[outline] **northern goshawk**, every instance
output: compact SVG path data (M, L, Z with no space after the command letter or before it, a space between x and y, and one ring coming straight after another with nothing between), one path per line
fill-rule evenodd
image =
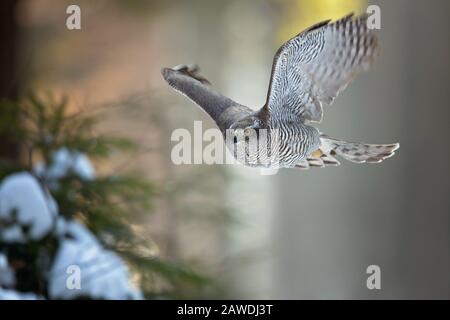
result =
M399 144L368 144L357 142L349 142L327 136L309 124L322 121L322 103L331 104L335 98L359 72L366 70L372 65L380 50L378 40L373 31L367 28L367 14L355 17L351 14L331 23L327 20L316 24L302 32L282 45L275 54L266 104L256 112L212 90L207 80L198 74L197 67L184 65L172 68L162 68L162 75L171 87L189 98L209 114L218 126L227 140L231 133L233 143L227 146L236 157L235 145L244 145L246 165L264 167L296 167L300 168L321 167L328 165L339 165L336 155L352 162L361 163L377 163L393 155ZM249 141L261 140L263 130L268 133L264 135L264 143L260 143L257 148L250 148Z

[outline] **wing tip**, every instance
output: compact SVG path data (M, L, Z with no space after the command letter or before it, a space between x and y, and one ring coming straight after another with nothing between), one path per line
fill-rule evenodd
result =
M329 24L331 21L331 19L326 19L328 20L324 20L317 23L304 30L302 33L305 32L313 31L314 30L322 27Z
M203 84L211 85L211 82L207 79L200 75L199 74L199 66L195 64L181 64L170 68L164 67L161 69L161 73L164 78L167 82L170 82L171 77L175 74L173 73L178 73L187 76L196 80Z
M162 68L161 69L161 73L164 79L167 81L169 80L171 73L173 70L170 68L164 67Z

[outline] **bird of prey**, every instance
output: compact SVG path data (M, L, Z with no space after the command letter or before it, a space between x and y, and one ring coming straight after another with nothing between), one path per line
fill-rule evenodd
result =
M162 69L162 75L171 87L189 98L206 112L216 122L227 142L230 132L233 137L231 146L227 143L228 147L236 157L235 145L244 144L245 156L244 165L275 168L298 168L321 167L340 164L336 156L357 163L377 163L392 156L399 147L399 143L385 144L369 144L358 142L349 142L331 137L320 132L311 123L322 121L322 103L331 104L335 98L357 74L368 69L379 54L380 48L378 40L374 32L367 27L367 14L356 16L351 14L333 22L329 20L315 24L283 44L275 54L266 103L257 112L214 91L207 80L199 75L197 66L185 65ZM262 140L262 131L267 131L264 142L254 149L248 146L250 140L255 141Z

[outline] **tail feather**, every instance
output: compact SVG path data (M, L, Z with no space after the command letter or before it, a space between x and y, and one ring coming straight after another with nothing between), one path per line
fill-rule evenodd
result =
M300 162L296 165L296 168L303 169L308 169L311 167L319 167L319 168L327 166L336 166L340 165L340 163L336 158L329 154L324 153L320 148L305 159Z
M353 142L349 142L329 137L325 135L320 135L321 143L320 148L304 159L294 167L302 169L307 169L314 167L336 166L341 163L335 158L338 156L354 163L379 163L388 158L393 156L399 147L399 143L389 144L369 144Z
M334 157L336 155L355 163L379 163L388 158L392 157L395 153L395 152L399 147L399 143L387 144L369 144L354 142L348 142L323 135L321 137L321 149L323 153L328 154Z

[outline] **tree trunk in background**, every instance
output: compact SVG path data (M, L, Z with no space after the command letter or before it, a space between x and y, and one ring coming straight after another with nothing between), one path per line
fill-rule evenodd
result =
M0 68L1 72L0 77L0 99L17 99L18 93L18 86L19 84L17 70L18 42L18 26L16 22L16 10L19 0L4 0L0 2L0 37L1 41L0 60ZM19 157L19 146L15 143L11 141L10 137L6 136L0 136L0 158L6 158L12 161L17 161Z

